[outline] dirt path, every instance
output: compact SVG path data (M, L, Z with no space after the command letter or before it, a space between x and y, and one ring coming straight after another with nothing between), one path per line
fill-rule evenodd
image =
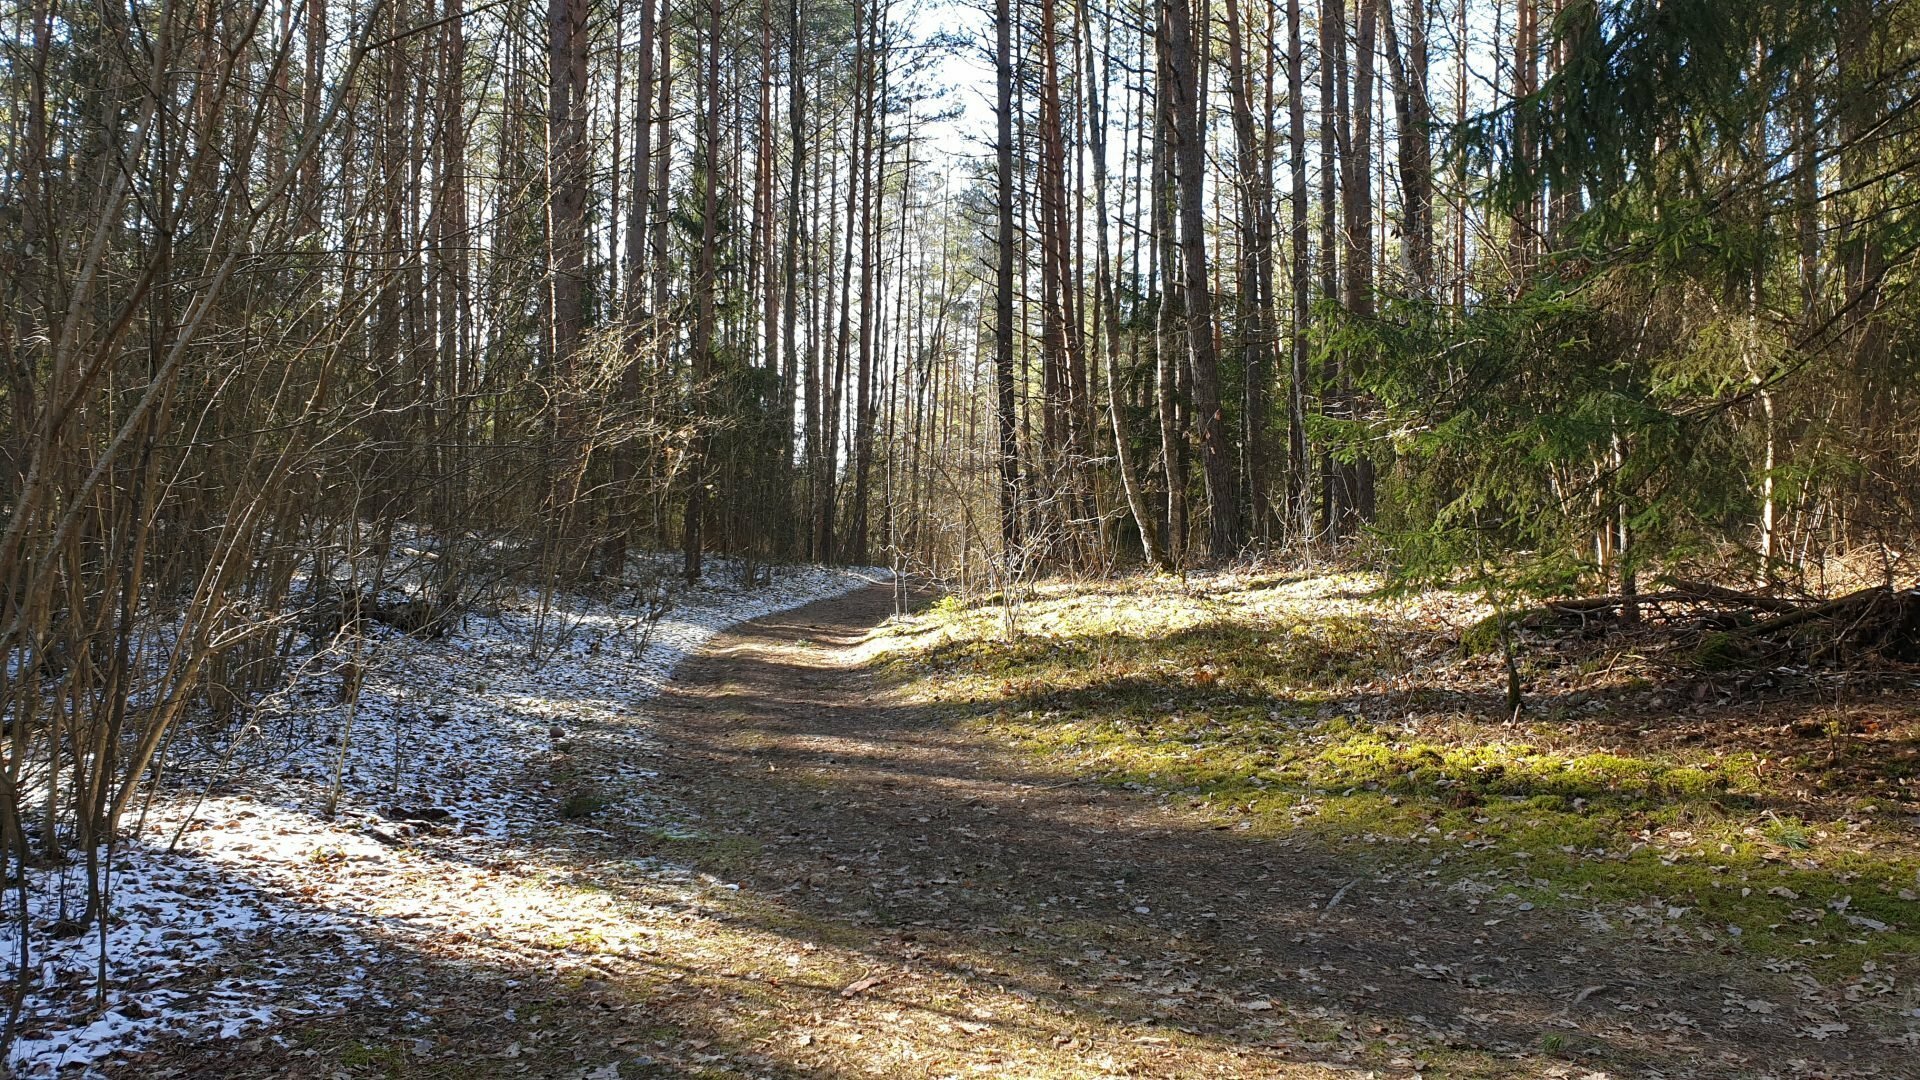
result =
M1055 776L954 726L953 717L902 707L851 661L866 629L887 614L888 591L877 589L741 627L681 671L660 719L669 741L687 749L686 797L705 809L708 827L738 846L734 878L826 936L868 949L890 974L880 993L908 1012L902 1018L837 1016L837 1023L873 1042L912 1045L918 1072L940 1076L995 1056L1071 1076L1115 1069L1149 1075L1306 1075L1356 1062L1395 1073L1562 1075L1601 1070L1618 1075L1867 1075L1899 1053L1860 1037L1815 1043L1795 1036L1814 1016L1790 980L1733 988L1722 972L1664 947L1644 947L1428 885L1424 871L1362 872L1339 854L1244 830L1153 797ZM993 1013L992 1026L955 1045L941 1041L940 1011Z
M1910 1076L1901 1049L1874 1037L1840 1005L1816 1003L1790 972L1735 983L1708 957L1551 920L1543 914L1438 887L1420 866L1361 871L1350 856L1248 829L1158 797L1053 774L960 728L951 714L902 705L882 678L858 666L859 643L890 610L890 590L880 586L737 627L683 666L654 709L665 755L660 795L695 812L686 830L557 824L549 859L640 924L619 949L584 939L556 946L546 965L417 954L381 980L438 990L197 1062L193 1075L806 1076L1235 1077L1403 1076L1710 1077ZM689 888L669 895L648 877L608 870L652 855L700 869ZM1824 1041L1801 1036L1814 1021L1843 1025Z

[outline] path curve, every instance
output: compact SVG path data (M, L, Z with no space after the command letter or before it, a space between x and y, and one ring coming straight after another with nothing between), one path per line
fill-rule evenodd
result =
M715 637L650 705L659 774L643 792L652 805L683 808L681 824L615 814L542 823L537 861L502 870L600 905L605 925L575 925L551 942L480 956L450 946L398 954L376 978L387 1000L243 1046L176 1047L147 1056L129 1076L566 1078L711 1077L1356 1077L1883 1077L1908 1075L1899 1047L1868 1038L1812 1043L1794 1037L1799 1021L1745 1013L1742 994L1793 1001L1789 974L1769 986L1726 986L1707 961L1448 889L1410 844L1397 863L1354 855L1155 792L1126 790L1057 771L970 728L963 708L914 705L862 645L893 610L893 588L879 585L743 624Z
M769 897L819 933L909 960L901 977L1000 1017L1010 998L1024 1022L975 1033L985 1042L953 1050L922 1017L868 1018L867 1040L912 1043L920 1075L951 1075L988 1060L1025 1062L1033 1075L1318 1076L1367 1065L1386 1075L1579 1075L1754 1076L1772 1059L1822 1057L1844 1072L1850 1049L1797 1042L1766 1016L1724 1018L1714 974L1531 914L1481 910L1416 871L1367 871L1310 841L1243 831L1198 808L1055 773L957 722L953 712L904 705L883 677L858 665L861 642L891 612L892 590L878 587L736 627L681 669L658 714L663 738L687 763L678 794L747 856L730 866L742 887Z

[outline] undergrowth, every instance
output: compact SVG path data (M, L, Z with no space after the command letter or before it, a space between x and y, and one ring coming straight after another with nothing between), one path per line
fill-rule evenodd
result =
M1682 711L1683 692L1661 689L1658 673L1614 657L1535 650L1526 663L1533 705L1518 723L1509 721L1493 659L1460 648L1487 614L1451 593L1389 600L1363 575L1288 578L1136 579L1118 583L1043 586L1021 607L1020 638L1005 641L1001 611L949 601L891 628L890 660L921 698L967 708L974 723L1073 772L1183 798L1260 834L1286 832L1352 848L1355 859L1418 860L1423 874L1456 881L1524 866L1501 881L1535 906L1676 913L1700 945L1829 970L1920 951L1920 861L1899 820L1916 811L1902 752L1871 755L1885 767L1843 769L1835 719L1819 721L1829 744L1780 746L1742 733L1774 730L1773 709L1787 714L1789 738L1800 706L1779 699L1728 703L1727 738L1702 738L1713 718ZM1869 728L1911 750L1913 716L1904 734Z

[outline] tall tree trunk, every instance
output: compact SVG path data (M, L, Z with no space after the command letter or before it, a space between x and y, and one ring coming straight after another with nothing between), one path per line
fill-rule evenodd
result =
M835 527L839 465L847 392L850 352L854 348L853 275L865 200L863 186L865 171L861 158L868 125L872 123L865 83L868 59L863 6L855 4L854 109L847 155L847 211L839 283L839 307L832 376L827 385L825 407L827 460L825 478L816 512L816 545L824 561L837 561L840 556Z
M868 27L859 31L870 41L865 50L867 121L860 149L861 194L860 199L860 284L857 369L854 409L853 486L849 508L847 558L858 564L867 564L869 555L869 502L875 423L874 380L878 360L875 337L881 307L876 296L878 272L877 221L883 206L879 188L885 171L886 79L877 52L884 44L881 16L886 6L867 8Z
M1434 239L1431 152L1431 104L1428 94L1429 63L1425 0L1402 0L1407 28L1407 48L1403 51L1391 0L1382 0L1381 21L1386 40L1390 82L1393 92L1398 129L1396 139L1402 206L1402 244L1405 261L1418 297L1429 300L1434 286Z
M1292 321L1289 354L1289 448L1288 503L1289 519L1298 538L1304 540L1311 534L1311 507L1308 494L1311 465L1306 434L1308 384L1308 335L1310 314L1306 143L1300 0L1287 0L1288 48L1287 61L1290 167L1290 272Z
M586 137L587 48L587 0L550 0L548 13L549 87L548 146L549 324L548 357L556 403L553 423L554 454L550 468L547 518L554 532L554 559L565 561L573 557L570 523L577 470L583 465L574 389L576 357L584 335L583 298L585 279L587 156Z
M790 154L784 256L784 319L782 329L784 360L782 406L780 412L783 422L783 466L788 474L792 474L798 357L797 340L798 288L801 206L807 154L804 75L805 61L800 0L788 0L789 122Z
M1517 106L1538 90L1538 44L1537 29L1539 0L1517 0L1513 64L1513 98ZM1534 260L1539 233L1538 192L1533 192L1520 202L1512 217L1510 244L1513 284L1516 289L1524 288ZM1530 171L1535 158L1536 133L1526 108L1519 108L1515 125L1513 154L1518 168L1524 173Z
M1173 154L1174 107L1168 90L1170 57L1163 45L1166 6L1162 3L1156 23L1154 42L1157 77L1154 82L1155 119L1149 192L1158 296L1155 337L1156 371L1156 399L1168 501L1168 554L1177 564L1183 560L1188 536L1188 496L1187 435L1182 413L1179 393L1187 358L1181 323L1184 317L1184 290L1180 282L1175 210L1176 199Z
M1143 493L1133 456L1134 450L1121 399L1123 386L1117 356L1123 331L1121 315L1112 277L1107 208L1107 177L1106 108L1110 58L1103 54L1098 67L1086 0L1077 0L1076 9L1085 58L1087 94L1087 119L1094 185L1094 213L1096 225L1095 291L1105 328L1103 357L1108 396L1108 417L1115 443L1116 459L1123 492L1150 563L1170 573L1174 567L1161 537L1162 523L1154 519ZM1103 39L1108 45L1111 40L1111 14L1106 12Z
M1373 61L1376 26L1376 0L1358 0L1358 28L1353 53L1351 109L1340 118L1341 174L1347 248L1345 265L1344 304L1351 317L1364 320L1373 316L1373 219L1372 177L1374 68ZM1333 522L1336 535L1350 535L1356 525L1372 517L1372 464L1363 453L1357 460L1340 462L1334 469L1343 513ZM1340 417L1349 420L1358 419L1353 384L1353 356L1343 358L1339 387Z
M1013 74L1011 36L1012 13L1009 0L995 0L995 48L997 123L996 166L997 189L994 372L998 440L999 494L1002 540L1006 556L1012 560L1022 545L1018 440L1014 387L1014 265Z
M1254 81L1246 55L1246 29L1238 0L1225 0L1228 76L1239 180L1240 238L1238 266L1240 335L1243 357L1243 476L1247 489L1247 505L1254 539L1264 542L1270 529L1265 444L1275 336L1271 318L1273 243L1272 181L1254 119Z
M436 275L441 379L439 399L445 402L442 420L444 455L437 464L438 520L441 527L453 529L457 511L464 508L465 469L458 457L469 439L462 419L467 386L462 370L473 350L470 328L470 271L467 175L467 132L464 120L466 42L460 0L444 0L443 18L447 19L443 42L435 211Z
M1039 0L1039 49L1041 72L1037 134L1040 145L1037 173L1039 231L1042 256L1041 351L1046 470L1051 479L1049 507L1058 519L1058 531L1074 561L1083 561L1088 551L1078 522L1092 518L1083 473L1092 455L1087 420L1088 387L1074 254L1081 245L1075 241L1073 203L1068 196L1066 135L1069 123L1062 104L1058 0Z
M656 147L653 156L654 177L652 192L655 202L652 215L653 296L652 311L657 316L664 314L671 301L670 200L673 95L672 62L672 0L657 0L660 6L657 23L659 96L654 118L658 130ZM671 362L670 348L662 348L662 370L668 370Z
M805 272L810 286L807 290L807 370L805 392L805 454L807 478L807 557L816 562L826 561L820 549L817 523L822 491L828 481L831 453L826 434L826 411L827 321L833 306L834 275L823 267L821 233L832 234L831 226L822 229L828 213L823 208L823 196L829 204L837 200L838 171L829 167L824 178L816 169L810 186L809 227L810 238L805 257ZM822 147L829 147L824 119L815 114L811 141Z
M581 303L584 265L584 217L585 195L584 100L585 0L549 0L548 18L549 82L548 88L549 290L549 327L548 356L556 377L563 379L569 373L583 333ZM576 51L582 58L582 79L575 81Z
M1170 110L1174 117L1173 152L1180 216L1180 240L1186 299L1186 323L1194 409L1199 427L1203 474L1209 501L1209 548L1215 558L1235 555L1239 546L1239 509L1232 452L1219 387L1205 233L1205 131L1192 14L1185 0L1162 0L1165 37L1162 44L1168 55Z
M1455 205L1453 237L1452 302L1457 312L1464 313L1466 307L1468 230L1467 169L1466 154L1454 155L1453 188L1451 199ZM1455 102L1454 122L1456 129L1464 129L1467 117L1469 65L1462 59L1456 59ZM1463 51L1469 39L1468 0L1458 0L1458 19L1453 30Z
M695 255L694 297L695 315L692 331L692 431L688 451L688 491L683 528L686 580L697 583L702 575L704 520L710 471L707 455L711 419L705 403L711 396L711 384L717 373L714 340L717 283L716 260L718 243L720 130L723 8L722 0L709 0L706 50L705 117L700 142L699 175L701 200L700 242Z
M650 188L655 18L657 0L641 0L639 41L635 50L637 65L633 97L632 144L623 249L626 261L622 294L626 329L622 387L624 402L636 410L649 409L659 402L641 400L644 356L649 323L647 225L651 205ZM640 438L632 436L620 450L617 482L625 488L618 496L624 502L609 550L609 567L616 575L624 567L626 552L637 528L641 494L635 483L643 465ZM616 163L621 148L614 146Z
M780 264L777 255L781 243L777 227L776 138L774 105L773 0L760 0L760 76L755 167L756 199L756 225L760 238L759 258L761 271L759 286L762 296L761 362L774 384L776 401L792 402L792 389L783 371L780 327ZM774 416L786 415L776 404ZM782 430L782 444L792 443Z
M672 300L670 231L673 85L673 0L657 0L656 29L658 98L651 114L656 132L652 139L653 181L651 185L650 239L652 274L650 316L657 327L667 318ZM676 386L677 336L661 328L653 358L654 415L663 416L678 405ZM653 521L654 543L661 549L668 548L671 484L685 460L674 460L680 448L672 445L668 438L660 438L659 455L669 463L667 474L670 484L662 485L655 496Z
M1344 0L1321 0L1317 32L1320 61L1320 165L1319 205L1321 229L1320 284L1323 300L1341 300L1340 271L1345 248L1337 193L1344 190L1350 140ZM1321 510L1320 531L1331 540L1345 523L1351 505L1338 463L1331 451L1323 450L1320 461ZM1330 355L1321 374L1323 412L1338 417L1344 412L1340 357Z
M328 41L327 0L306 0L306 51L303 75L302 131L315 131L320 123ZM320 181L321 154L310 154L302 161L298 203L301 208L301 235L309 235L320 230L323 212L322 193ZM44 56L49 28L36 24L37 55ZM28 162L35 160L45 136L43 130L39 138L29 137ZM44 128L45 94L42 87L34 96L35 112L42 115L40 123ZM30 210L35 200L23 199L22 206ZM35 174L30 167L24 175L30 178Z

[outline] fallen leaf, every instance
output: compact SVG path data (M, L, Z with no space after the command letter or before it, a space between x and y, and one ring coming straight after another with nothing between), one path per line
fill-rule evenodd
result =
M870 990L884 981L886 974L876 974L861 978L849 984L841 990L839 996L844 999L851 998Z

